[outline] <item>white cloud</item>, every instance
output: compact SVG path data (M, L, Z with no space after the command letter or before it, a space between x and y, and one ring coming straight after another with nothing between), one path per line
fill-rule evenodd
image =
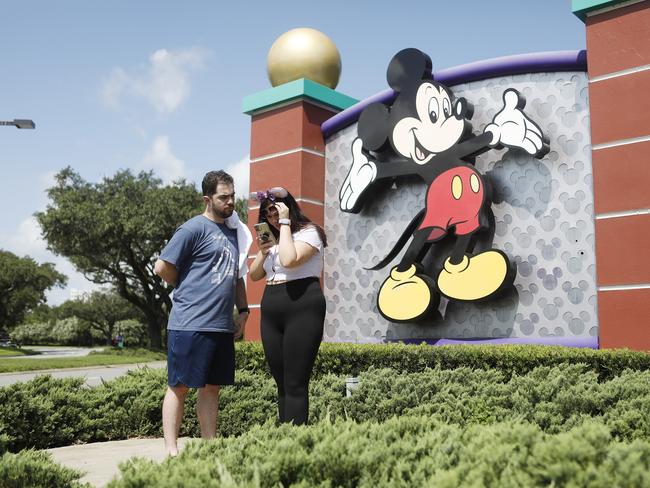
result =
M157 136L151 147L137 166L138 169L149 170L153 170L155 175L163 180L164 183L168 184L183 177L187 178L187 174L186 165L184 161L178 158L172 153L168 136Z
M123 99L127 97L134 97L146 99L158 112L166 114L171 113L178 109L189 96L191 92L191 74L203 68L209 52L202 48L196 47L187 49L173 50L159 49L150 56L148 65L128 71L120 67L114 69L102 86L102 98L107 106L114 109L119 108Z
M117 110L120 106L120 100L129 87L129 76L120 68L115 68L104 83L101 94L104 102L109 108Z
M241 160L226 167L224 170L232 176L234 180L236 193L238 198L245 197L243 198L248 198L249 190L250 168L250 160L249 155L245 155Z
M70 298L70 294L73 289L84 291L91 291L99 288L99 286L87 280L82 274L77 272L74 267L66 258L57 256L47 249L47 242L42 238L40 227L35 217L31 216L22 221L15 232L6 235L0 234L0 248L11 252L19 256L29 256L40 264L47 262L53 263L58 271L68 277L68 284L66 288L55 288L50 290L46 293L48 305L57 305Z

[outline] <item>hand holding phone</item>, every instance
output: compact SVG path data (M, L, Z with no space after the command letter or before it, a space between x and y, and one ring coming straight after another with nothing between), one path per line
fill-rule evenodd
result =
M258 237L259 243L261 245L265 244L270 242L272 246L277 244L276 238L271 231L268 224L265 222L260 222L262 223L255 224L254 227Z

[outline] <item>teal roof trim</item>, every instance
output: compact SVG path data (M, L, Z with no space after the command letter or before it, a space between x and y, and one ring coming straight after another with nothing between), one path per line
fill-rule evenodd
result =
M572 0L572 9L573 13L583 21L584 21L588 13L592 11L608 7L612 7L622 3L626 3L630 0Z
M271 108L276 105L303 98L307 98L338 110L344 110L357 103L357 100L320 84L304 78L262 91L244 98L242 106L243 112L250 115L261 110Z

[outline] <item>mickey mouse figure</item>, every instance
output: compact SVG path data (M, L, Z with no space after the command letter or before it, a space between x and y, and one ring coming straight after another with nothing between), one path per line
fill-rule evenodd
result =
M380 269L392 260L412 235L413 239L401 260L381 286L377 299L378 309L386 319L396 322L416 322L424 319L437 309L441 294L450 299L465 301L483 300L494 296L514 281L515 269L503 251L491 249L472 255L473 236L485 226L490 208L490 192L483 177L473 166L474 158L489 149L502 147L521 148L533 157L540 158L549 151L540 127L524 114L525 100L517 90L510 88L503 93L504 106L480 135L473 134L471 125L472 107L464 98L455 98L451 89L433 80L431 59L423 52L410 47L395 54L388 67L387 78L389 86L398 94L391 107L376 102L365 108L358 121L358 136L352 143L353 163L340 189L339 198L341 211L356 213L360 211L373 183L380 180L405 175L419 175L428 185L425 208L416 215L387 257L371 269ZM457 239L435 280L426 274L421 262L432 244L454 233Z

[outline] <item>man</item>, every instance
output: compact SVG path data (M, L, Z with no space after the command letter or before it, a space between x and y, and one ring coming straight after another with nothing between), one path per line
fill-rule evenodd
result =
M177 440L183 415L185 398L190 388L198 388L197 413L203 439L215 437L220 385L234 384L234 339L242 336L248 315L247 300L244 279L246 268L245 259L240 259L240 254L246 256L250 242L238 242L238 231L245 227L234 215L235 195L232 177L223 171L211 171L206 174L202 183L203 199L206 205L204 213L188 220L177 229L155 264L155 272L167 283L174 286L173 304L168 323L168 388L164 399L162 413L166 453L171 456L178 455ZM233 320L233 307L236 303L239 313L236 325Z

